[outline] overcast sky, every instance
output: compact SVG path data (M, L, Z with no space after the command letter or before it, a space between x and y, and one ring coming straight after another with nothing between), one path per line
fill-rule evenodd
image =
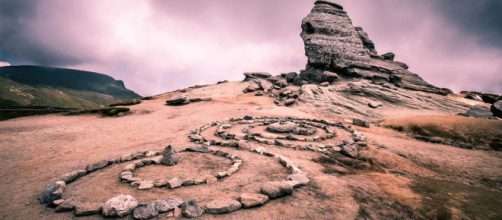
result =
M30 64L74 68L104 73L125 81L126 86L144 95L152 95L196 84L213 83L224 79L233 80L243 80L242 73L248 71L265 71L275 74L301 70L306 64L300 26L302 18L308 14L314 4L312 0L142 0L0 0L0 65L17 65ZM469 90L502 93L502 0L340 0L355 25L364 27L380 53L392 51L397 54L396 59L408 63L411 70L437 86L450 88L456 91Z

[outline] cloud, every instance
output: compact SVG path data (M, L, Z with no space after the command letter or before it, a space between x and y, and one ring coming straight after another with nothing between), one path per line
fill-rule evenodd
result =
M301 19L311 10L313 1L269 0L248 1L244 0L229 1L221 0L208 1L202 0L181 1L87 0L48 0L44 1L26 0L2 0L0 4L0 59L15 64L35 64L75 68L105 73L125 81L128 87L146 96L196 84L211 83L224 79L240 80L244 71L266 71L276 74L283 72L298 71L307 64L302 42L299 36ZM406 62L427 80L437 85L457 89L472 89L502 93L501 78L498 73L502 72L501 57L501 48L482 42L492 42L481 36L500 36L500 32L481 27L473 31L467 26L459 25L453 21L459 10L444 12L444 7L433 0L417 1L407 0L399 1L389 0L373 1L369 0L351 1L341 1L356 25L363 26L375 43L380 52L395 51L399 59ZM492 28L501 30L500 25Z
M10 66L10 63L9 62L1 61L0 62L0 67L6 66Z

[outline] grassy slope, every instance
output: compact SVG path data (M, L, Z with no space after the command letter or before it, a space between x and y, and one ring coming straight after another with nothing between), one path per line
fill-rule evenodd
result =
M119 101L118 99L108 95L87 91L80 91L64 88L57 88L40 85L30 85L18 83L0 76L0 106L11 106L15 105L20 106L46 106L72 108L96 108L101 106L99 105L107 105Z

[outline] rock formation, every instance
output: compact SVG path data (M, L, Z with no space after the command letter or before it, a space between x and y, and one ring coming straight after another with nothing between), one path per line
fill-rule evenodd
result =
M301 36L305 45L305 53L308 58L308 63L305 70L301 72L296 82L306 81L315 83L330 82L327 76L329 72L335 73L339 76L346 79L357 78L388 82L400 87L407 89L434 93L446 95L451 91L438 88L426 82L419 76L408 71L408 66L403 63L394 61L394 53L389 53L379 56L375 48L375 45L361 27L354 27L349 17L341 5L327 1L316 1L313 9L302 21L302 29Z

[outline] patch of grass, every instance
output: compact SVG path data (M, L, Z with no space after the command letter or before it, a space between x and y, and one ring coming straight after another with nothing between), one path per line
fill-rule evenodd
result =
M502 209L499 208L502 203L502 192L490 190L484 188L471 186L466 185L449 181L421 177L414 180L412 187L414 191L422 196L422 209L418 211L427 219L450 219L454 218L459 219L502 219ZM451 210L458 210L456 213ZM462 212L459 215L458 211Z
M421 137L421 139L439 140L443 143L467 148L474 147L475 149L492 150L502 150L502 121L485 119L471 118L456 116L422 116L418 117L401 119L389 120L381 124L385 127L401 132L407 133L412 136Z
M417 219L418 216L415 213L411 208L394 200L394 199L387 197L384 195L379 195L373 192L370 192L358 187L352 187L352 195L354 199L358 202L359 206L358 214L357 219Z

